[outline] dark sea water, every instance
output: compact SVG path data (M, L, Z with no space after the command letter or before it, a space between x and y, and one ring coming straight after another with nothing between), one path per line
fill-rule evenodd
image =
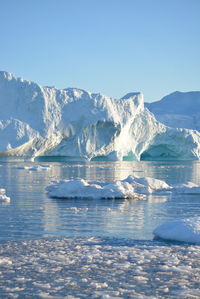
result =
M200 246L192 244L181 244L154 240L152 233L155 227L166 221L191 217L200 216L200 195L185 195L149 196L146 200L66 199L57 199L49 198L44 188L54 180L83 178L91 180L112 181L125 178L129 175L146 176L164 180L168 183L181 183L188 180L200 184L200 161L172 162L59 162L37 162L7 161L0 161L0 188L5 188L7 195L11 198L10 202L0 202L0 298L74 298L131 298L135 299L158 298L200 298ZM46 163L52 167L38 171L37 166ZM33 167L33 169L24 169L24 167Z

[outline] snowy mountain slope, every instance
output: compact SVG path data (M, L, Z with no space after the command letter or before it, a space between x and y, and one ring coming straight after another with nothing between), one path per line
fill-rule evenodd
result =
M87 92L83 90L70 88L61 90L51 87L41 87L34 83L15 77L10 73L0 71L0 155L37 157L42 156L66 156L77 160L82 159L93 160L103 159L117 160L164 159L200 159L200 134L196 131L169 128L158 122L154 117L144 106L143 95L139 93L130 93L120 99L114 99L104 95Z
M166 96L159 101L151 103L145 103L145 105L155 116L157 120L168 126L176 128L185 128L192 129L200 131L200 91L186 92L179 92L177 91Z

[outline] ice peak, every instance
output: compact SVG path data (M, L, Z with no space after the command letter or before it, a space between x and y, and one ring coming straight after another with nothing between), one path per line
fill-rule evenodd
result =
M65 89L64 89L70 97L81 98L86 95L86 96L90 94L86 91L82 89L74 88L67 88Z
M140 92L130 92L132 93L127 93L126 95L121 98L122 99L127 99L132 98L138 96L140 96L141 95L142 97L142 93Z
M0 78L3 78L8 80L12 80L13 78L13 74L11 72L1 71L0 72Z

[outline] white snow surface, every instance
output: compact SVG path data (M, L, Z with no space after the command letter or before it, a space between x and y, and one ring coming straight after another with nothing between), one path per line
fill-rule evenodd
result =
M143 95L137 92L128 94L120 99L116 99L74 88L69 88L60 90L53 87L42 87L32 82L19 78L15 78L12 73L0 72L0 151L2 155L34 157L41 156L62 156L69 157L75 160L83 159L87 160L98 159L118 160L163 159L200 159L200 132L190 130L169 128L158 122L150 111L144 107Z
M129 175L126 179L113 182L104 183L97 181L89 181L82 179L76 179L57 181L53 181L50 185L46 187L49 197L58 198L91 198L96 199L103 198L138 199L145 199L145 195L159 193L157 194L164 195L173 193L178 194L200 194L200 186L195 184L191 182L187 182L174 185L168 185L165 181L152 178L148 177L138 177Z
M125 179L120 181L105 183L94 181L88 181L83 179L77 180L70 180L58 181L52 182L52 184L46 187L47 192L50 197L61 198L108 198L117 198L124 199L128 198L139 199L144 199L144 194L147 194L171 189L171 187L163 181L157 179L149 178L140 178L129 176Z
M200 131L200 91L184 92L180 92L176 91L166 96L159 101L154 102L150 103L145 103L145 105L155 116L158 121L168 126L176 128L184 128L196 130Z
M200 186L192 182L188 181L188 182L172 185L173 189L174 194L175 193L186 194L200 194Z
M192 217L194 218L190 218L179 220L166 222L163 224L157 227L154 231L154 235L157 237L168 240L179 241L200 244L200 217Z

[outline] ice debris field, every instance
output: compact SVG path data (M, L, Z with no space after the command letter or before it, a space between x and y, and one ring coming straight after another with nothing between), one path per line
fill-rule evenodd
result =
M34 294L35 298L135 298L175 298L200 298L199 282L200 272L200 247L195 245L188 245L182 246L178 244L173 245L154 241L140 242L122 239L86 238L68 238L66 239L46 239L18 242L7 242L0 245L0 291L2 298L29 298L30 294Z
M87 160L91 161L106 160L164 160L196 160L200 159L200 133L196 130L199 126L187 125L189 129L183 128L170 127L160 122L155 118L160 110L151 105L144 105L143 95L138 92L132 92L119 99L115 99L98 93L93 93L75 88L57 89L53 87L42 87L35 83L20 78L16 78L9 72L0 72L0 109L1 113L0 126L0 155L7 157L17 156L34 159L46 156L59 156L74 160ZM186 97L186 102L179 101L177 105L180 109L184 105L185 109L181 113L188 113L192 109L187 109L190 98L195 99L192 103L196 108L198 101L199 93L195 94L191 93ZM166 106L166 100L159 102L159 107L171 106L171 101ZM197 115L190 115L192 119L198 119ZM148 108L155 112L155 116L150 112ZM197 110L193 107L192 112Z

